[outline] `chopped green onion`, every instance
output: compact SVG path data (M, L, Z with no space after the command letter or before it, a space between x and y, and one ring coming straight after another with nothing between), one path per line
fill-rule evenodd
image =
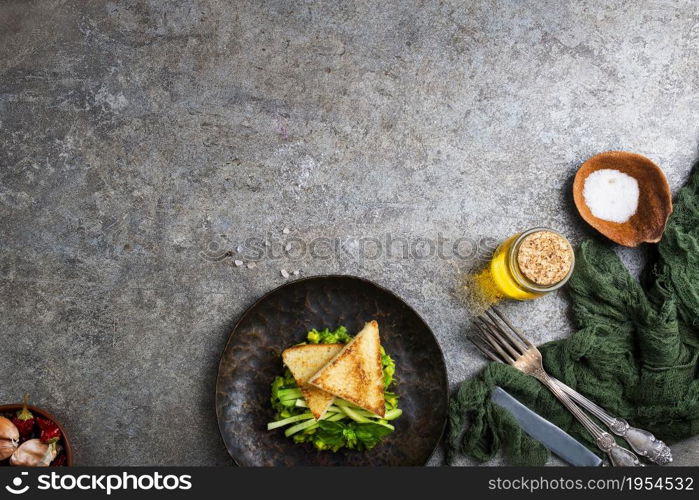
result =
M343 401L339 400L336 403L339 408L350 418L355 421L359 423L369 423L370 421L369 419L363 416L352 408L351 409L350 405Z
M384 417L385 420L393 420L401 416L403 412L402 411L401 409L397 408L392 410L387 411Z
M292 423L302 420L306 420L312 418L313 418L313 414L309 412L293 416L280 420L273 422L267 424L267 429L272 430L286 425Z
M309 428L313 426L317 426L317 422L314 418L309 420L305 421L295 425L289 428L285 431L285 436L289 437L298 432Z

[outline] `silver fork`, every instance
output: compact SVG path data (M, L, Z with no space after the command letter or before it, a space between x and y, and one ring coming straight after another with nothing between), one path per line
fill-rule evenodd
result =
M672 462L672 454L670 448L662 441L658 439L651 433L645 430L633 427L623 418L612 416L605 410L559 380L551 377L558 386L574 401L601 421L615 434L625 439L634 451L638 454L659 465L665 465Z
M663 441L659 440L650 432L630 426L626 420L612 415L595 403L554 377L550 377L572 400L603 422L614 434L625 439L636 453L659 465L665 465L672 462L671 450ZM514 327L506 316L499 309L492 307L493 311L504 324L520 338L525 338L519 329Z
M476 323L480 333L480 343L474 338L470 339L478 349L491 359L508 364L526 374L533 376L548 388L554 395L592 435L599 449L608 455L610 461L613 466L643 466L637 456L629 450L618 445L613 437L602 429L587 416L556 382L545 372L542 362L542 356L538 349L521 334L517 330L510 328L504 328L494 313L489 310L486 317L480 316Z

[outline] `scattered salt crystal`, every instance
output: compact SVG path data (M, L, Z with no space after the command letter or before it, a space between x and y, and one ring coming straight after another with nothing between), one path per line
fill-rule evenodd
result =
M239 253L241 253L243 249L241 245L239 245L238 247L237 245L236 251Z
M284 269L281 269L280 274L281 272L282 277L287 278L289 277L289 273Z
M252 269L256 267L256 263L252 262L251 262L247 264L247 267L248 269Z
M241 260L235 260L234 262L235 266L239 267L243 265L243 261Z
M265 246L270 246L270 242L267 240L264 241Z
M285 249L287 252L291 250L292 247L291 243L287 243L285 247Z
M289 234L290 231L288 227L285 227L282 232L284 233L282 234Z
M639 195L639 189L637 180L623 172L613 169L602 169L591 173L585 180L583 195L586 204L594 216L600 219L612 222L623 223L627 221L635 214L638 207Z
M292 274L295 276L298 276L299 274L299 270L294 270Z

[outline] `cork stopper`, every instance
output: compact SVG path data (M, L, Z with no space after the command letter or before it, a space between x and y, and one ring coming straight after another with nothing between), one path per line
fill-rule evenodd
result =
M558 283L568 275L574 259L574 255L572 247L566 238L554 232L543 230L532 233L525 237L519 245L516 258L519 269L524 277L539 286L552 286Z

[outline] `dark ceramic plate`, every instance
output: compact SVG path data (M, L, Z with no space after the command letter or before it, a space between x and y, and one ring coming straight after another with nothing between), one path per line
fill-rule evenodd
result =
M246 311L231 334L220 362L217 384L216 405L219 428L230 455L240 466L346 465L361 466L402 465L424 465L438 445L446 423L448 387L444 359L440 348L430 328L412 308L391 292L366 280L349 276L323 276L297 280L271 291ZM382 344L396 362L396 391L400 398L399 404L404 413L395 423L397 429L372 450L365 452L318 452L309 444L298 445L284 436L282 430L266 431L266 425L273 417L270 401L270 384L274 377L282 373L281 350L304 340L308 330L345 325L352 334L358 332L365 322L373 319L378 320Z

